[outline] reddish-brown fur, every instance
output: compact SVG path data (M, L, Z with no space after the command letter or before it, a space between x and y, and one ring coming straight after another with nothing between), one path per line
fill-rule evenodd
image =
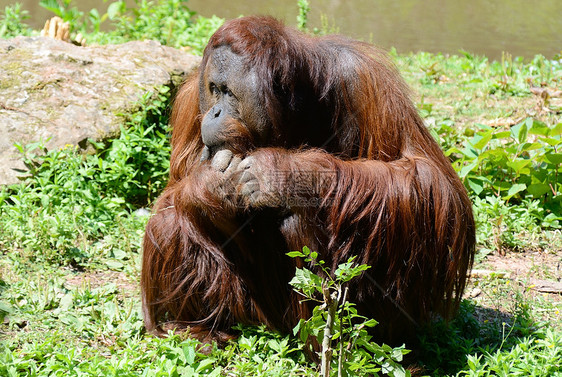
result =
M282 174L288 184L280 188L280 197L302 196L303 192L295 193L289 180L300 172L327 172L335 178L318 192L312 190L304 195L318 196L321 202L318 206L295 206L282 213L276 208L237 207L209 189L218 176L208 162L199 162L202 150L198 88L199 77L194 77L183 86L176 98L171 119L173 127L170 181L156 205L146 230L141 283L146 328L155 332L169 327L190 328L191 334L202 340L225 341L236 334L231 328L235 323L265 324L270 328L287 332L312 309L287 285L299 261L286 256L287 252L309 246L332 268L356 254L358 262L372 266L363 276L352 282L350 299L357 303L360 313L380 321L374 332L382 340L394 343L410 339L418 326L427 323L435 312L449 318L457 309L473 259L475 238L471 204L463 186L437 144L426 129L400 76L381 52L367 44L335 36L315 38L294 31L269 18L248 17L228 22L211 37L201 65L203 71L213 49L224 44L246 59L257 72L271 123L274 142L257 146L243 124L235 123L230 126L235 152L253 156L258 165ZM291 96L296 91L307 93L309 113L292 107L295 101Z

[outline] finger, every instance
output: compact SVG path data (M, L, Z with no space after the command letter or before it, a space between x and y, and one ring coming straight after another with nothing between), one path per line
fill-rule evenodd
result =
M237 171L238 171L238 167L242 160L240 157L235 155L232 159L225 171L225 173L227 176L233 174Z
M206 146L204 146L200 159L201 163L202 162L209 160L211 156L210 149Z
M242 160L238 166L238 171L241 171L249 169L255 163L255 159L253 156L249 156Z
M233 155L232 151L225 149L218 151L213 158L211 164L212 167L216 170L223 172L226 170L230 163L233 157Z
M255 175L251 172L247 170L246 170L242 172L239 177L238 182L242 184L247 183L248 181L255 180L257 183L257 179Z

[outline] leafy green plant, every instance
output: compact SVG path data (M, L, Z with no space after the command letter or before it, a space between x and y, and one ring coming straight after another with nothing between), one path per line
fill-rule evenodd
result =
M533 322L528 302L520 296L515 298L516 307L511 317L499 311L494 311L477 306L466 300L461 303L459 314L449 326L441 322L433 325L431 330L422 335L420 339L421 344L420 361L435 376L453 375L460 376L490 376L494 375L515 376L545 375L552 376L562 376L562 352L554 349L560 344L560 338L555 336L551 330ZM482 285L503 284L494 278ZM485 320L477 320L484 315ZM512 292L508 286L507 291Z
M284 335L267 330L264 326L243 326L239 325L234 327L241 332L237 340L230 343L225 349L226 359L225 370L231 370L234 375L261 375L276 376L281 375L294 376L315 375L314 366L307 358L303 350L303 345L299 343L298 339L289 335Z
M493 195L501 197L508 202L512 198L520 200L528 196L540 199L543 204L556 213L549 215L552 221L557 220L561 213L562 171L562 154L560 150L562 146L562 122L551 127L530 117L506 130L497 131L489 126L479 125L480 129L471 139L466 141L461 149L453 147L445 152L454 158L453 164L460 176L475 194L483 197Z
M128 7L125 1L118 1L110 5L108 12L109 18L115 27L115 31L108 34L112 38L118 40L132 40L153 39L170 46L177 47L190 47L193 52L201 54L209 37L224 21L218 17L206 18L199 17L195 19L193 12L180 0L161 0L157 1L135 0L135 7Z
M551 376L556 377L562 376L562 345L561 338L549 330L546 330L543 336L539 338L532 337L523 339L521 342L507 352L500 350L493 352L485 352L484 354L468 356L468 369L461 372L458 376L466 376L475 377L495 375L516 376Z
M543 229L560 229L562 217L562 156L560 152L562 127L561 123L551 126L532 118L528 118L507 129L498 129L479 124L477 129L466 128L463 132L459 131L451 120L436 121L430 117L427 121L433 135L440 143L445 153L452 160L453 166L465 184L472 197L477 223L477 239L482 255L494 250L503 253L506 249L521 250L525 247L547 247L540 239L536 245L530 245L532 235L541 233Z
M172 45L176 34L183 34L191 25L191 19L194 14L181 0L170 0L157 2L142 0L135 0L135 7L128 7L125 1L118 1L111 4L108 9L109 19L113 21L116 34L130 40L155 39L164 44Z
M527 198L516 204L507 202L500 197L492 196L482 197L473 197L474 212L478 230L477 235L477 242L481 247L479 252L487 254L492 251L498 251L501 255L507 250L523 251L525 249L547 248L551 247L556 248L562 246L560 242L546 238L548 234L543 229L560 229L560 222L558 217L547 211L539 200ZM543 235L545 238L533 241L533 235Z
M305 268L297 268L295 276L290 283L307 300L313 300L320 304L314 308L311 318L307 320L302 319L294 330L300 337L303 342L310 344L312 338L321 341L321 376L328 377L332 368L337 371L338 376L351 375L355 376L376 375L380 372L390 376L409 376L410 372L405 370L400 364L404 355L410 352L403 347L393 348L387 345L379 345L371 341L371 337L367 330L377 324L376 320L359 315L353 303L348 301L346 283L363 273L370 267L366 265L357 265L353 262L354 256L339 266L332 274L324 265L324 261L318 259L318 253L304 247L302 251L295 251L287 254L292 257L299 257L321 271L322 277ZM333 340L337 344L332 347Z
M35 259L45 259L62 264L82 265L90 259L92 250L87 246L91 240L95 240L129 220L134 209L149 204L161 191L166 184L170 150L167 133L167 115L165 109L170 94L168 88L162 88L155 98L147 95L141 101L140 110L132 115L121 131L121 135L106 146L101 143L93 142L99 149L96 155L82 155L73 147L48 151L41 148L41 142L25 146L17 145L29 170L28 177L22 183L6 190L0 195L0 224L4 230L4 236L15 241Z
M544 224L551 224L556 227L560 219L562 182L562 138L562 123L551 126L532 118L528 118L507 130L497 130L489 126L478 124L479 130L459 134L448 120L431 127L432 132L442 145L446 154L452 159L454 168L470 190L476 195L482 198L491 196L500 197L507 202L520 202L527 197L539 200L551 213L544 218Z
M310 11L310 6L308 0L297 0L298 13L297 18L297 28L302 31L306 31L307 29L308 18L308 14Z
M17 3L16 4L5 7L3 12L0 12L0 38L11 38L20 35L31 35L32 30L23 22L31 17L29 17L29 12L23 9L21 4Z
M85 175L94 179L99 186L99 190L107 194L122 198L130 205L137 207L149 204L158 196L167 183L170 147L168 137L168 116L167 109L170 97L170 89L165 86L160 88L156 95L146 93L140 100L139 105L140 109L131 115L122 115L128 118L121 130L119 138L112 140L107 148L103 144L95 143L98 148L97 155L86 159L85 170L82 171Z
M76 6L73 6L75 0L40 0L39 5L48 10L52 12L57 16L61 18L63 21L68 22L72 29L73 25L78 25L81 23L84 16L84 12L80 11Z

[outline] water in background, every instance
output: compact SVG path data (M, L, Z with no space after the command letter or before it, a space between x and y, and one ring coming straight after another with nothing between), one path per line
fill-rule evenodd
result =
M500 59L503 51L515 56L533 57L536 53L550 58L562 52L562 0L479 0L463 1L439 0L310 0L309 28L320 27L322 15L330 26L335 26L340 33L370 42L387 49L395 47L400 53L422 51L449 53L456 54L462 49L479 55L485 55L493 59ZM186 3L191 9L204 16L215 14L224 18L233 18L240 15L269 14L284 20L289 25L295 25L297 12L296 0L272 0L266 1L244 0L191 0ZM32 13L31 25L38 30L51 14L39 6L37 0L0 0L0 7L19 1ZM77 0L79 9L86 10L96 7L101 13L109 5L101 0Z

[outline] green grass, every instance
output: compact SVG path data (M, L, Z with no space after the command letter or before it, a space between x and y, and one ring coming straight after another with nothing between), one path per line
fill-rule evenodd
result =
M159 94L145 97L138 112L124 120L121 136L105 144L96 144L97 154L83 156L71 147L42 154L40 144L19 147L30 169L29 178L18 185L0 189L0 376L140 376L221 375L245 376L318 375L318 367L306 359L300 339L255 328L241 328L242 336L224 349L204 348L183 333L160 340L144 332L140 310L139 273L142 234L148 217L140 209L149 208L166 183L169 153L167 119L170 91L163 87ZM448 154L472 196L478 227L478 268L494 268L493 261L533 260L526 272L509 275L498 274L472 280L467 292L481 292L467 297L451 327L440 323L421 337L423 347L418 356L424 374L432 376L562 376L562 301L559 295L536 292L532 287L535 278L554 282L562 279L558 266L562 261L560 129L562 121L562 99L532 95L531 87L562 88L562 64L559 58L550 61L540 56L528 61L506 55L499 63L464 52L456 56L422 53L392 56L413 90L413 97L432 132ZM91 43L114 43L136 38L154 38L177 47L186 45L199 54L209 34L221 22L199 18L177 0L152 3L138 0L132 9L115 2L107 15L77 14L72 2L61 2L57 9L63 17L77 16L72 33L83 32ZM23 24L25 14L17 7L9 7L0 16L0 37L36 33ZM106 33L99 31L100 22L111 22L115 29ZM177 12L186 17L186 23L175 24Z

